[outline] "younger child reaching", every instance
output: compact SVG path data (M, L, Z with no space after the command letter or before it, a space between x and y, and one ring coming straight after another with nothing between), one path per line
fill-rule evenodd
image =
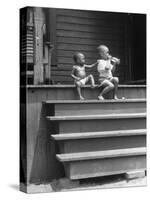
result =
M113 57L109 54L109 50L107 46L103 45L100 45L98 48L99 56L100 54L100 59L96 61L98 62L97 69L99 73L99 78L100 86L103 86L104 88L100 94L99 94L98 98L99 100L103 100L104 99L103 95L114 89L114 99L118 99L117 95L118 85L119 80L118 77L113 77L112 72L116 71L115 70L115 66L118 64L120 64L120 59Z
M91 68L97 65L97 63L95 63L91 65L86 65L85 62L85 58L84 54L80 53L76 53L73 57L75 64L73 67L73 69L71 75L73 78L75 82L76 87L77 85L77 90L80 100L84 100L84 98L81 93L81 87L85 85L86 83L90 81L92 89L93 88L95 87L95 82L93 76L92 74L91 76L91 74L87 76L86 73L85 68Z

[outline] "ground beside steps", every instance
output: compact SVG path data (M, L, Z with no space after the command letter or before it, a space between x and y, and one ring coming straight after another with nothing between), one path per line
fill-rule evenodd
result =
M51 115L47 116L46 118L51 125L51 137L59 146L59 150L56 154L56 158L62 163L63 163L66 177L72 180L86 179L88 178L105 176L124 173L137 170L146 171L146 99L140 98L133 98L131 99L109 100L100 101L96 100L85 100L87 101L71 100L45 101L42 103L45 104L49 110L53 111Z
M84 190L99 189L127 187L133 187L138 186L136 187L142 186L146 186L147 179L145 178L147 177L142 177L130 180L126 179L124 175L114 175L112 176L102 177L95 179L95 178L91 180L92 179L87 179L72 181L66 178L58 179L60 180L55 180L49 183L35 184L31 184L27 187L21 183L21 186L22 190L28 193L45 193L59 191L75 191Z

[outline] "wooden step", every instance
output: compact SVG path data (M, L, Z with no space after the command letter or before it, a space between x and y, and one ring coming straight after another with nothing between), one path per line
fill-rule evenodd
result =
M62 141L67 140L73 140L88 139L99 138L114 137L127 136L131 136L146 135L146 129L134 129L136 130L132 129L134 130L119 130L111 131L97 132L93 132L79 133L75 133L59 134L51 135L52 138L59 141L64 140Z
M50 109L54 110L54 114L55 116L74 115L82 115L102 114L121 113L139 113L146 112L146 99L121 99L117 100L102 100L104 101L96 100L82 100L84 101L76 100L58 100L54 101L50 100L49 101L45 101L42 103L49 105L47 106L51 106L47 108Z
M137 148L121 149L111 150L90 152L75 153L61 154L57 154L56 156L59 161L64 162L80 161L87 160L103 159L107 158L122 157L131 156L142 155L146 155L146 148L144 147L140 147L142 148Z
M48 99L51 100L63 100L78 99L78 96L76 90L75 85L29 85L28 84L27 89L29 92L29 96L31 95L32 97L32 93L36 93L39 97L41 93L41 92L47 94L47 98L43 100L41 96L41 101ZM119 98L123 97L132 99L137 98L146 98L146 86L144 85L119 85L118 90L118 94ZM91 89L89 85L86 85L83 89L82 91L85 98L86 99L96 99L100 92L100 89L96 88L95 89Z
M121 114L115 114L95 115L65 116L48 116L47 119L51 121L52 126L54 126L53 130L53 134L58 134L80 132L89 132L106 131L121 130L140 129L145 129L146 127L146 113L125 113Z
M135 118L141 118L146 117L146 113L131 113L129 114L123 113L119 114L110 114L106 115L108 114L102 115L81 115L83 116L79 115L75 116L72 115L68 116L70 115L66 116L47 116L47 120L48 119L52 121L67 121L82 120L90 120L105 119L120 119L124 118L122 119Z
M59 161L64 163L65 168L66 176L71 179L82 179L86 178L110 175L123 173L131 171L144 170L146 169L146 148L128 148L130 149L125 149L109 150L103 151L75 153L63 154L57 154L56 156Z
M131 130L109 131L99 132L73 133L61 134L51 135L52 138L57 141L59 145L59 149L61 153L70 153L81 152L96 151L105 150L122 149L129 148L146 147L146 130L144 129L138 129L136 130Z

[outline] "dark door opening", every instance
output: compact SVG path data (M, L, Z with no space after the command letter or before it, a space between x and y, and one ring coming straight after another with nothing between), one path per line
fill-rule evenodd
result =
M132 14L130 15L131 29L131 43L132 53L131 57L132 67L131 72L132 80L134 81L141 80L146 82L146 15L144 14Z

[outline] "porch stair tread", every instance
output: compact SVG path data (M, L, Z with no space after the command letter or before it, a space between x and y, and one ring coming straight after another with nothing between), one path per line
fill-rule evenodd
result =
M142 118L146 117L146 113L123 113L119 114L108 114L100 115L102 114L90 115L83 115L69 116L65 115L67 116L49 116L45 117L49 120L54 121L64 121L68 120L66 121L73 120L87 120L102 119L119 119L123 118L121 119L130 118Z
M56 154L57 159L62 162L69 162L78 161L89 160L104 159L109 158L122 157L135 156L146 155L146 148L144 147L140 147L136 148L120 149L111 150L97 151L88 152L76 153Z
M64 134L66 133L60 134L51 135L52 138L58 141L65 140L73 140L82 139L99 138L114 137L131 136L146 135L146 129L135 129L131 130L121 130L109 131L93 132L76 133L70 133Z
M66 84L59 85L61 84L55 85L46 85L42 84L44 85L31 85L23 86L21 87L33 88L31 89L36 88L75 88L76 86L72 84L68 85L70 84L64 85ZM134 85L130 84L132 85L126 84L122 85L120 84L119 83L118 88L146 88L146 85ZM85 85L84 88L89 88L92 86L88 85Z
M101 104L107 103L105 104L110 103L119 103L134 102L132 103L137 102L146 102L146 99L145 98L141 99L143 98L136 98L134 99L120 99L116 100L112 99L102 100L95 100L97 99L93 100L51 100L43 101L43 103L48 104L88 104L92 103Z

